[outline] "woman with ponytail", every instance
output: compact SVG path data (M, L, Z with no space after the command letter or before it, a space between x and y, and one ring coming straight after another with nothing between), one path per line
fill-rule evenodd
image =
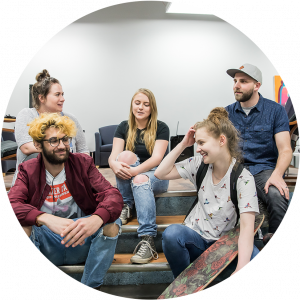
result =
M32 139L28 133L29 126L26 125L36 118L42 113L58 113L70 117L75 122L77 129L77 135L71 140L70 151L74 153L76 152L89 154L89 151L86 145L85 137L82 129L77 119L71 114L62 111L64 102L64 93L60 82L55 78L51 77L48 71L45 69L36 75L36 82L32 87L31 93L33 102L33 108L24 108L17 114L15 129L15 137L18 145L17 154L17 164L13 182L14 185L18 170L18 165L22 162L29 156L35 157L39 151L34 146Z
M131 263L147 263L153 258L157 259L158 257L154 243L154 238L157 234L156 216L155 195L166 191L169 183L168 180L159 180L153 175L156 168L160 163L167 151L169 138L169 127L164 123L157 120L157 109L155 97L151 91L147 89L141 88L133 95L130 106L129 120L121 122L117 128L114 136L112 152L109 158L109 164L116 176L117 186L123 197L124 205L120 218L125 225L131 217L131 212L134 203L136 208L138 223L139 221L138 236L142 239L138 244L131 259Z
M237 161L241 160L238 144L239 140L237 131L228 118L228 114L224 108L219 107L212 110L207 118L191 127L181 143L166 156L155 172L157 178L167 180L183 178L191 181L197 189L196 174L202 162L209 165L198 193L198 202L188 215L184 225L171 225L163 232L163 249L175 278L209 247L223 235L235 226L237 219L237 213L230 196L230 175ZM254 239L253 235L254 229L255 215L259 213L258 202L254 179L250 172L244 168L237 181L238 206L240 215L240 234L238 244L238 261L234 272L238 271L250 261L259 251L254 245ZM175 164L176 159L186 147L192 146L196 142L199 155Z

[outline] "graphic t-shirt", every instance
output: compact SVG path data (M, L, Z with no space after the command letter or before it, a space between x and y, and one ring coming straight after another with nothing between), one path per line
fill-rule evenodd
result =
M74 200L65 182L66 181L65 168L54 178L46 169L46 182L51 188L51 189L42 207L41 206L41 211L60 217L65 218L72 219L77 218L85 216Z
M233 159L228 171L218 184L214 184L212 178L213 165L209 163L209 166L198 193L198 202L185 220L185 225L199 233L203 238L209 241L217 240L228 231L234 227L237 217L235 207L231 200L230 193L230 175L236 160ZM237 181L237 185L238 205L240 213L251 212L259 213L258 200L254 178L247 169L243 170ZM175 164L177 170L182 178L191 180L197 190L196 178L197 172L202 160L202 156L195 156Z

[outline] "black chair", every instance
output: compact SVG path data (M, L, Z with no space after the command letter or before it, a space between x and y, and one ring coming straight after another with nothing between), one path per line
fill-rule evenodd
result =
M15 137L14 132L10 132L2 131L2 133L1 142L6 141L11 144L8 144L5 150L4 144L5 143L2 143L3 151L4 149L3 154L1 150L1 158L2 158L1 163L2 169L2 173L5 174L10 170L12 169L16 169L16 159L5 160L5 157L10 156L8 155L16 154L17 146L15 139ZM5 151L8 150L10 151Z
M95 165L101 167L107 167L108 165L108 159L111 153L112 149L113 140L114 134L118 125L109 125L111 126L107 126L99 128L99 132L95 132Z

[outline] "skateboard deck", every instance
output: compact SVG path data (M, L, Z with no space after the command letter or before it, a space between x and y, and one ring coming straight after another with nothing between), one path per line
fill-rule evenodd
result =
M195 293L204 289L223 271L238 254L238 241L240 229L238 225L236 227L230 230L227 234L223 236L205 251L176 278L159 297L158 299L166 299L179 297ZM264 220L264 215L258 215L255 219L255 226L254 235L262 224Z

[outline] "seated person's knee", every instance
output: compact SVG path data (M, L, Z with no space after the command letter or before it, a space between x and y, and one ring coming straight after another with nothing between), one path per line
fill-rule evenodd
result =
M32 229L32 226L22 226L23 230L24 230L28 237L30 237Z
M119 230L119 226L117 224L114 223L106 225L103 229L103 235L109 237L114 237L118 235Z
M129 151L124 151L119 155L118 160L120 162L124 162L128 164L128 165L132 165L133 164L137 161L137 157L136 156L133 152Z
M141 174L138 175L134 177L136 178L133 179L133 183L137 184L141 184L142 183L148 182L149 179L148 176Z

